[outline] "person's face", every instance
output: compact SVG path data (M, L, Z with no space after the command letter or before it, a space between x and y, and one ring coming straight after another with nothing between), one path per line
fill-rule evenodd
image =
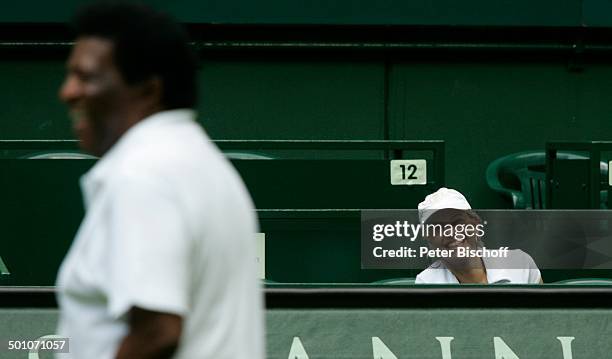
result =
M444 235L438 231L435 235L431 235L427 237L431 247L448 250L453 250L458 247L475 248L477 247L477 237L475 236L470 237L465 236L461 239L454 235ZM442 210L435 214L433 219L429 224L439 224L443 229L445 225L452 225L455 229L459 225L469 225L475 226L479 223L473 219L468 217L462 210Z
M97 156L103 155L116 141L122 134L123 127L121 122L133 96L132 90L124 81L114 62L113 55L113 41L98 37L79 37L67 62L67 74L59 93L60 99L68 105L74 132L79 140L82 149Z
M471 248L475 247L476 241L475 237L467 237L461 240L457 239L453 236L436 235L427 237L427 239L430 243L433 248L438 248L447 250L454 249L458 247L462 247Z

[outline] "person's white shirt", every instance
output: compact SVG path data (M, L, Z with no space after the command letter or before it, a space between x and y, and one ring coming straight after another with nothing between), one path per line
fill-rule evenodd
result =
M516 249L508 251L507 259L502 263L497 259L486 257L482 257L486 270L488 284L539 284L541 280L541 274L534 261L528 254L520 250ZM446 266L441 260L438 260L416 276L415 284L460 284L455 276Z
M60 311L58 334L69 338L71 358L113 358L128 329L126 314L133 305L149 310L180 315L183 319L183 330L175 358L264 358L263 306L255 264L255 235L257 224L251 199L238 174L194 120L194 111L184 109L156 113L131 127L81 180L87 214L61 267L57 282Z

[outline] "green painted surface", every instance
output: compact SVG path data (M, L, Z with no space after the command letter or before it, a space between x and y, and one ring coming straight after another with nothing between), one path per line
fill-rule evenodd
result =
M453 337L451 348L452 358L489 359L496 358L493 343L495 337L501 338L519 358L570 359L563 356L560 343L557 337L575 337L572 346L573 358L606 358L612 350L612 345L608 338L612 335L612 312L607 310L513 310L507 309L493 310L484 308L479 310L432 309L425 310L270 310L267 314L267 329L268 359L287 358L293 338L298 336L310 358L373 358L372 337L378 337L397 358L442 359L441 346L435 337Z
M309 63L300 61L270 62L225 62L205 61L199 74L201 90L199 105L199 119L214 139L384 139L384 64L371 62L348 64L342 62L324 61ZM4 94L0 108L0 139L72 139L71 125L65 109L58 99L57 94L64 75L64 63L60 60L0 61L0 93Z
M583 0L582 4L583 8L583 23L590 27L608 27L612 26L612 1L608 0Z
M612 310L566 309L554 310L496 309L441 309L421 310L405 309L393 310L389 309L371 310L356 309L348 310L321 309L317 310L266 310L266 335L267 359L286 359L296 336L310 358L373 359L373 337L379 338L386 348L398 358L442 359L441 344L435 337L452 337L449 347L453 358L495 359L495 337L499 338L520 358L536 358L559 359L580 358L586 359L607 358L612 350L612 343L609 339L612 334ZM0 310L0 338L5 339L35 338L43 335L54 334L58 311L50 309L6 309ZM27 359L27 352L9 352L2 348L2 359ZM557 337L571 337L571 356L564 356L561 343Z
M447 185L463 190L476 208L508 208L509 204L487 187L484 174L487 165L496 158L514 152L532 149L544 149L545 142L552 140L590 140L607 139L612 131L612 102L608 100L612 90L612 65L585 63L583 72L569 72L564 61L487 62L474 60L394 62L390 65L389 86L385 86L383 61L354 61L348 58L334 61L299 61L295 57L264 61L230 56L225 60L204 61L199 77L201 85L200 120L214 139L384 139L387 123L391 139L442 139L447 141ZM4 139L72 139L69 122L64 108L55 97L64 72L62 61L32 61L0 61L0 90L4 95L0 109L0 136Z
M266 279L281 283L367 283L389 278L412 277L417 275L419 270L395 270L361 269L360 221L359 212L352 217L346 217L308 218L296 216L292 218L283 218L279 215L275 218L264 218L260 220L261 231L266 233Z
M545 142L551 140L588 140L607 139L612 130L612 102L608 100L612 92L612 65L587 63L583 72L568 72L565 63L552 61L496 62L448 60L433 62L399 62L391 64L387 117L392 139L446 139L446 160L447 185L462 190L475 208L502 208L510 206L486 186L484 173L489 162L500 156L528 149L544 149ZM339 61L244 61L206 61L200 73L202 88L200 118L214 138L281 138L342 138L351 139L384 138L385 105L383 63ZM0 61L0 70L5 81L0 82L4 98L0 107L0 136L4 139L71 138L69 121L55 95L64 70L61 61L32 61L19 62ZM326 281L310 269L301 273L298 281ZM348 270L340 277L324 277L331 281L355 281ZM372 191L367 186L353 189L356 197L367 196ZM544 280L567 279L567 274L552 271ZM39 284L53 284L55 272L51 269L45 276ZM12 273L21 265L13 262L0 252ZM289 281L291 273L277 274L278 280ZM70 238L76 227L66 232L65 238ZM381 277L367 274L364 281ZM405 206L414 206L416 199L410 199ZM58 188L65 188L66 183L58 184ZM309 192L301 195L307 199Z
M258 160L233 161L250 191L257 209L365 209L372 208L377 209L415 207L429 193L433 192L443 184L443 180L432 169L433 165L428 166L428 184L411 186L403 185L391 185L390 176L390 164L388 160L289 160L280 159L276 160Z
M568 72L568 57L555 59L491 60L486 52L469 60L444 54L425 61L405 61L393 52L383 56L352 53L327 59L325 54L307 56L272 53L253 55L246 50L204 60L199 76L201 87L200 120L214 139L383 139L388 136L393 139L444 139L447 144L447 184L464 192L475 208L502 208L510 206L486 186L484 172L488 163L500 156L529 149L544 149L545 141L608 139L612 129L612 101L612 66L602 63L585 63L582 72ZM276 1L262 3L181 1L161 4L184 21L242 23L375 23L472 24L574 26L585 21L596 26L607 26L610 3L606 0L529 2L525 0L494 2L480 0L465 2L443 0L425 3L421 1L344 2L299 4ZM64 71L63 60L32 57L18 61L7 58L0 61L0 139L72 139L66 111L56 98ZM79 1L68 1L59 6L52 2L27 1L7 5L0 14L0 22L35 21L65 21ZM299 274L304 281L313 280L318 274L309 270ZM54 271L45 273L43 283L53 283ZM5 258L10 270L29 263L16 264ZM584 20L580 19L580 3L584 5ZM370 189L356 188L356 196ZM561 280L564 276L555 272L550 275ZM405 206L414 207L414 197ZM389 84L384 81L388 69ZM342 275L350 278L349 271Z
M399 63L394 66L391 77L389 110L392 139L436 137L446 141L446 158L447 185L462 190L475 208L501 208L510 206L486 186L485 171L488 164L496 158L515 152L534 149L543 151L547 140L586 140L607 139L612 131L612 121L609 121L612 107L609 97L612 92L612 66L587 64L583 72L569 72L564 63L546 62L504 62L459 61L425 63L419 62Z
M58 99L58 91L64 75L64 64L60 61L42 61L35 59L9 61L0 59L0 92L2 96L0 110L0 136L4 139L20 139L26 137L32 139L58 139L71 137L71 125L65 109Z
M57 270L73 239L83 214L82 200L78 183L78 177L94 163L86 160L0 160L0 197L2 201L0 220L2 231L2 239L0 243L0 254L12 274L0 277L0 285L54 285Z
M351 1L347 0L330 2L322 0L302 1L271 0L260 2L242 0L224 1L208 0L204 1L184 0L170 2L157 0L143 1L169 12L182 21L196 23L263 24L390 24L445 25L554 26L576 26L580 24L581 9L579 0L540 0L535 2L527 0L500 0L495 2L484 0L457 1L453 0L382 0L378 1L366 0ZM59 7L56 3L40 0L14 2L4 7L0 17L0 22L66 22L78 5L89 1L65 0Z
M70 245L83 215L82 201L78 184L78 177L93 165L93 160L34 160L0 159L0 197L4 200L0 209L0 224L3 240L0 244L0 254L11 269L11 275L0 277L0 285L53 285L61 261ZM252 194L257 208L288 209L344 208L349 209L374 208L402 208L407 202L413 207L426 194L439 186L442 181L430 163L428 186L390 186L389 160L235 160L234 164L243 177ZM280 282L368 282L381 279L417 274L406 271L361 271L360 258L360 229L359 212L352 217L289 218L282 216L262 218L262 229L266 234L266 259L268 278Z
M231 58L226 61L204 61L200 76L201 91L200 102L200 120L214 139L384 139L384 65L380 62L366 62L354 61L348 58L344 61L332 61L318 60L307 62L291 58L283 61L271 59L264 61L239 61Z

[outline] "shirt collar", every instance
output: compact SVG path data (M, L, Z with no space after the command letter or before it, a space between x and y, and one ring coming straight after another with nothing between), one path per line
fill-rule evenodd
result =
M190 121L195 120L196 112L191 109L174 109L155 113L143 119L128 129L119 139L96 163L88 172L81 177L80 183L84 196L86 208L88 207L90 200L97 192L109 172L112 172L116 159L121 157L123 153L139 145L141 140L146 139L148 134L159 127L178 122Z

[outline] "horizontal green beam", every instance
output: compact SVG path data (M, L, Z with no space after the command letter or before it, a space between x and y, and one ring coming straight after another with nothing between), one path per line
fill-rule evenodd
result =
M79 148L77 140L0 140L0 150L75 150Z
M509 0L501 1L479 0L464 1L448 0L342 0L335 1L319 0L302 1L286 0L251 1L247 0L228 0L223 2L208 0L189 0L173 2L154 0L142 1L169 13L183 23L214 24L254 24L269 25L292 24L333 25L361 25L370 24L393 25L444 25L467 26L581 26L583 1L577 0ZM81 0L64 0L59 7L56 2L40 0L22 0L3 7L0 17L0 23L64 23L70 20L74 13L85 1ZM595 9L607 9L602 5L594 5Z
M381 150L444 150L444 140L394 140L390 141L384 140L215 140L214 143L218 145L221 149L242 150L276 149L281 150ZM0 140L0 150L59 150L78 149L78 141L74 140Z
M339 50L463 50L512 51L575 51L579 45L564 43L507 43L501 42L489 43L467 42L357 42L345 41L341 42L301 41L207 41L191 43L198 50L253 49L265 49L276 50L289 49L326 50L330 49ZM31 50L42 51L67 51L73 46L74 42L0 42L0 50L7 51ZM612 51L612 45L591 45L585 44L580 47L581 52L601 52Z

